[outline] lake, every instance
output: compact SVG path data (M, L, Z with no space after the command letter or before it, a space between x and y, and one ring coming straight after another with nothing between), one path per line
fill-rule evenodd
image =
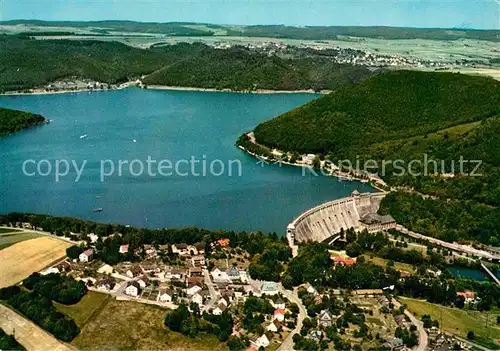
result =
M236 93L146 90L131 88L118 91L45 95L0 96L0 107L24 110L44 115L51 123L0 139L0 213L15 211L59 215L152 228L197 226L212 229L275 231L283 235L287 223L308 208L333 199L348 196L355 188L362 192L373 191L369 185L305 173L298 167L262 163L235 147L235 141L244 132L253 129L257 124L318 97L311 94L240 94ZM56 160L60 176L56 181ZM102 207L102 213L93 211ZM163 169L159 174L160 161Z

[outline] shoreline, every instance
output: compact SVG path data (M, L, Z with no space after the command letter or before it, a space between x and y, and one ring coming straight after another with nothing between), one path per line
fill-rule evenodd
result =
M332 92L331 90L327 90L315 91L313 89L291 90L281 90L259 89L251 91L240 91L229 89L204 88L190 87L175 86L155 85L148 85L143 89L152 90L161 90L184 91L192 91L215 92L225 92L247 94L328 94Z
M370 181L366 182L362 182L367 179L357 177L352 175L351 178L347 178L338 174L331 172L327 174L320 172L322 174L329 177L334 177L342 181L357 181L361 183L365 183L370 185L373 188L381 192L387 192L388 190L383 189L379 187L376 183ZM256 158L260 160L267 160L267 158L259 155L253 152L248 150L244 147L240 145L237 145L238 148L249 155ZM281 161L280 163L290 166L299 167L310 167L309 165L303 164L293 163L286 161Z
M205 88L189 87L156 85L146 86L145 88L138 86L134 83L129 82L117 87L113 89L88 89L66 90L48 91L38 88L34 88L27 92L19 91L9 91L0 93L0 96L12 96L35 95L44 95L63 94L87 92L106 92L126 89L132 87L137 87L146 90L156 90L179 91L217 92L237 93L244 94L318 94L325 95L333 91L329 90L322 90L318 92L311 89L295 90L276 90L258 89L254 91L239 91L228 89Z

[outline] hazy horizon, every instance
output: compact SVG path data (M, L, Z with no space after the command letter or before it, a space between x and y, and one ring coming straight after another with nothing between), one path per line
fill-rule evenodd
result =
M329 1L285 0L260 1L256 0L198 0L185 2L177 0L162 1L146 0L139 2L131 2L127 0L74 0L70 1L56 0L0 0L0 21L17 20L70 21L97 21L110 20L163 23L170 22L188 22L225 25L281 25L301 27L310 26L384 26L395 27L500 30L500 0L472 0L468 1L432 0L369 0L357 1L335 0Z

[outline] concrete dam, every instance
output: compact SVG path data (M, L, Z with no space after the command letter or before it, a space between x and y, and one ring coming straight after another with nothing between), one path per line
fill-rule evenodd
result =
M389 216L381 216L376 214L379 208L381 200L388 194L384 192L374 193L361 193L354 191L350 197L339 199L325 203L310 209L300 215L287 226L287 238L290 246L293 247L297 243L310 241L321 242L337 234L343 229L353 228L357 230L367 229L370 231L374 231L386 229L395 226L395 221Z

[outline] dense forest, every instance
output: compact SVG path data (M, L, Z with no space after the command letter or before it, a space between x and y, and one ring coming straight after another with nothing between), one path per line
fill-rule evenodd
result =
M425 234L451 241L461 239L476 240L486 244L499 245L500 233L498 229L499 213L495 207L500 205L500 83L493 79L449 73L434 73L410 71L394 71L380 74L357 84L342 87L330 94L257 126L254 133L257 141L267 147L303 153L315 153L336 164L341 160L350 160L354 166L359 159L361 168L366 160L376 161L376 168L360 169L376 173L391 186L399 186L435 196L436 200L425 200L416 195L392 194L382 202L382 211L391 213L398 222ZM249 142L243 136L238 143L246 147ZM251 151L261 154L262 147L254 146Z
M327 58L315 57L288 59L253 52L243 47L235 47L225 50L220 50L201 44L181 44L139 49L115 42L108 42L77 40L37 40L19 36L5 36L0 36L0 91L17 90L43 86L60 79L72 77L92 79L96 81L113 84L122 83L149 74L144 80L145 84L240 90L269 89L278 90L321 89L334 89L345 84L356 82L372 74L367 68L336 64Z
M45 118L40 115L22 111L0 108L0 136L8 134L46 122Z
M298 27L279 25L255 25L251 26L235 25L228 26L200 23L178 22L163 23L153 22L118 21L52 21L30 20L12 20L0 22L3 25L17 25L21 24L44 27L61 27L85 29L99 33L120 32L137 32L155 34L163 34L171 36L192 36L223 35L257 37L267 37L310 40L330 40L345 36L349 36L382 39L419 39L442 40L472 39L498 41L498 30L492 30L428 28L393 27L377 26L312 26Z

